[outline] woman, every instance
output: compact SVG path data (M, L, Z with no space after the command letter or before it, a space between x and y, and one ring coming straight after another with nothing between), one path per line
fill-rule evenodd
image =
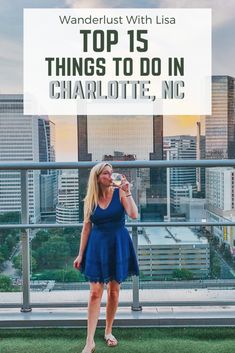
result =
M74 262L74 267L80 270L90 282L90 294L88 306L88 323L86 345L81 353L89 353L94 352L95 348L94 337L100 311L100 306L105 282L107 286L106 325L104 338L108 346L116 346L118 343L117 339L112 335L112 327L118 303L120 285L129 275L138 275L139 271L136 256L130 236L125 226L125 212L131 218L136 219L138 215L138 211L130 191L130 184L124 176L120 187L114 187L112 179L112 167L109 163L103 162L94 166L90 173L84 207L84 222L81 237L79 253Z

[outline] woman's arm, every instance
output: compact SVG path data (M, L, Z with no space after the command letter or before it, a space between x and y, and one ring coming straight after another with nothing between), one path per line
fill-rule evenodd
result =
M121 185L119 190L120 194L120 199L126 212L130 218L135 219L139 218L138 217L138 210L134 200L131 193L130 189L131 185L130 184L127 180L125 176L123 176L122 184Z
M91 222L89 221L87 222L83 222L83 228L82 228L80 244L79 255L82 255L83 257L84 250L85 250L89 235L90 235L91 227Z
M82 228L80 244L79 253L77 257L74 261L74 266L75 268L79 269L80 265L82 261L83 256L87 243L90 233L92 225L90 221L88 222L84 222L83 224L83 228Z

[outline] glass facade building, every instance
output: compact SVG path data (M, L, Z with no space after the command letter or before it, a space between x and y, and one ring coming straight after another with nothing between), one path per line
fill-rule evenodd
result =
M39 158L38 117L23 115L23 95L16 95L10 94L8 95L0 95L0 161L5 162L27 161L38 162ZM21 212L20 182L20 173L13 171L0 171L0 213L13 212ZM38 222L40 219L40 171L34 170L36 171L29 171L29 214L31 222Z
M23 114L23 95L18 94L16 95L11 94L7 95L0 95L0 161L5 162L27 161L38 162L55 162L55 140L54 125L47 117L29 116ZM57 181L57 171L44 171L37 170L33 171L29 171L29 213L31 222L38 222L41 218L41 211L55 210L56 203ZM20 172L0 171L0 213L13 212L21 212L20 182Z
M181 159L192 160L190 159L196 160L196 136L178 135L180 136L172 136L164 137L164 148L165 160L166 158L166 150L170 151L169 152L169 156L171 160L183 160ZM170 168L170 183L171 187L176 187L188 185L192 186L193 190L196 190L196 168L189 168L182 167L178 168Z
M58 203L56 207L56 223L75 223L79 221L79 194L78 175L78 171L74 170L65 170L60 173L59 178L58 199Z
M231 159L235 158L235 85L235 78L228 76L212 76L212 116L206 116L205 124L206 142L206 159Z
M134 156L133 159L142 160L163 160L163 116L121 116L115 115L113 116L77 116L78 136L78 161L121 160L125 160L125 156ZM162 219L166 213L166 203L165 199L166 193L165 172L159 168L153 168L150 170L141 171L141 179L138 175L139 171L136 171L135 184L141 192L138 196L141 201L140 210L140 215L141 219ZM83 200L85 195L88 176L88 171L84 170L79 171L79 199ZM80 220L83 220L83 207L80 203ZM158 201L161 197L161 202Z
M46 216L47 214L55 211L57 199L58 174L57 170L42 170L40 177L40 197L41 213ZM39 146L39 162L55 162L55 124L46 117L38 120Z

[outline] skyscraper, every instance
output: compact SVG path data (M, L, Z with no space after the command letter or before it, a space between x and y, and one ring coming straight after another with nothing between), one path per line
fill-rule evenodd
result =
M205 124L206 144L206 159L231 159L235 158L235 83L235 79L229 76L212 76L212 116L206 116Z
M206 173L206 190L207 212L207 217L208 221L218 222L225 221L235 221L235 169L231 167L226 167L224 168L207 168ZM235 255L235 241L234 236L235 226L226 226L222 227L218 225L213 227L212 231L214 236L217 236L222 243L224 241L229 244L231 252Z
M78 180L78 170L65 170L60 173L59 177L58 198L58 203L56 207L56 223L73 223L79 221L79 206L78 201L79 203Z
M39 162L39 146L38 123L38 117L23 115L23 95L13 94L7 95L0 95L0 162L13 162L26 161ZM0 213L19 211L21 211L21 200L20 173L17 171L0 171ZM29 172L29 214L31 222L38 222L40 219L40 171L37 170Z
M133 156L137 159L149 160L162 159L162 125L162 116L156 116L152 117L144 116L94 116L90 117L82 116L77 116L78 128L78 161L87 160L98 161L106 159L108 155L112 156L111 160L114 160L115 152L119 150L120 154ZM85 170L81 170L83 180L79 171L79 196L81 201L85 195L88 172L85 176ZM152 185L161 185L157 182L159 175L155 170L155 174L151 172L147 178L152 180ZM80 220L83 216L82 206L80 209ZM145 197L146 203L148 197L146 189L145 190ZM159 194L165 188L159 187ZM147 181L142 178L145 185ZM144 170L143 175L147 176ZM149 182L147 187L149 190Z
M228 76L212 76L212 116L206 116L205 124L206 144L206 159L235 159L235 78ZM234 172L233 168L212 168L214 169L206 168L206 199L207 217L209 221L222 221L226 218L233 219L234 215ZM213 234L222 240L229 241L229 243L232 250L234 245L233 234L233 227L231 227L232 233L227 238L227 227L215 227L213 229Z
M164 137L164 150L168 149L170 152L170 159L175 160L186 160L191 159L196 160L196 139L194 136L184 135L180 135L178 136L170 136ZM176 187L188 185L192 186L193 190L196 190L196 167L181 167L177 168L170 168L170 184L172 187Z
M87 116L85 115L79 115L77 118L77 125L78 157L78 161L91 161L92 157L91 153L88 153L88 144L87 123ZM89 169L87 168L83 168L85 169L79 169L78 172L78 188L79 192L78 196L79 210L79 221L83 221L83 215L84 207L83 201L86 194L87 182L89 173Z
M57 198L58 170L42 170L40 177L40 206L42 215L45 216L54 212L55 213ZM38 120L39 146L39 162L55 162L55 124L48 119L48 117Z
M208 210L223 216L230 216L232 213L235 217L235 169L231 167L226 167L224 168L207 168L206 172L207 178L207 196L206 194L207 202L207 208Z
M46 162L55 161L55 148L54 125L47 117L27 116L23 114L23 95L11 95L0 95L0 161L21 161ZM29 213L31 222L37 222L41 219L40 211L55 211L57 186L57 171L44 171L36 170L34 171L29 171ZM0 174L0 213L12 211L21 212L20 172L15 171L2 171Z
M196 159L199 160L205 159L205 135L201 135L201 122L197 122L196 124L197 128L196 145ZM205 196L205 168L196 168L196 176L197 192L199 196L204 198Z

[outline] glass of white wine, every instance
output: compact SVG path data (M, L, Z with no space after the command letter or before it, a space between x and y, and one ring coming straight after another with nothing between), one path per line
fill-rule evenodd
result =
M115 186L119 187L121 185L122 181L122 174L118 173L112 173L111 178L112 178L113 186Z
M113 186L120 187L122 183L123 177L123 175L119 173L112 173L111 178L112 178ZM131 181L130 186L131 189L133 186L133 181Z

